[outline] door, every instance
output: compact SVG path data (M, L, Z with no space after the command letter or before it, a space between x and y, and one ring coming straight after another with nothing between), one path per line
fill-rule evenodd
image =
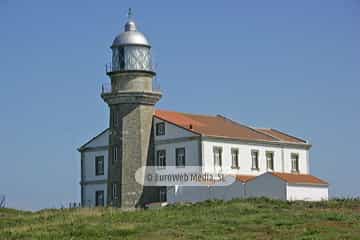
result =
M95 196L96 202L95 200L95 205L98 206L104 206L104 191L96 191Z

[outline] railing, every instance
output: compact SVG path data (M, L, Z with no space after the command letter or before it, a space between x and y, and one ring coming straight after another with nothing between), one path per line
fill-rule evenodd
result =
M152 90L157 92L161 92L161 87L159 82L157 78L156 77L153 79L152 86Z
M111 63L107 63L105 66L105 70L106 74L113 72L112 68L112 64Z
M127 71L125 70L132 71L142 71L153 72L155 71L152 65L149 69L142 69L132 65L128 65L120 70L119 67L113 67L112 63L107 63L105 66L105 70L106 74L113 73L111 72L123 71Z
M101 94L110 93L112 92L112 88L111 83L105 83L101 85Z

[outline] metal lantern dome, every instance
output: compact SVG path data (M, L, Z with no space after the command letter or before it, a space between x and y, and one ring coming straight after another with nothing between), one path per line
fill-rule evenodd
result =
M136 23L132 20L128 20L124 27L124 32L121 33L115 38L111 47L113 53L112 60L112 72L125 71L144 71L153 72L152 63L152 59L150 49L151 47L146 37L141 32L137 31Z

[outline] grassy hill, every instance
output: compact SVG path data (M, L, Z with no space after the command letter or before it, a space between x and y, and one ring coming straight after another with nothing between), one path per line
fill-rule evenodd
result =
M228 202L206 202L198 204L169 206L165 208L127 212L112 208L52 210L43 210L35 213L6 209L0 209L0 239L134 239L256 239L360 239L360 200L334 200L327 202L314 203L296 202L291 203L264 199L252 199L250 200L236 200Z

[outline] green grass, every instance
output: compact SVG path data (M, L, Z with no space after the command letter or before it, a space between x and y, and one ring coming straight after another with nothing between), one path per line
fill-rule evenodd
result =
M112 208L51 210L43 210L35 213L6 209L0 209L0 239L134 239L217 239L303 239L360 239L360 200L333 200L326 202L311 203L303 202L284 202L265 199L251 199L247 200L236 200L228 202L215 201L189 205L176 205L158 209L127 212Z

